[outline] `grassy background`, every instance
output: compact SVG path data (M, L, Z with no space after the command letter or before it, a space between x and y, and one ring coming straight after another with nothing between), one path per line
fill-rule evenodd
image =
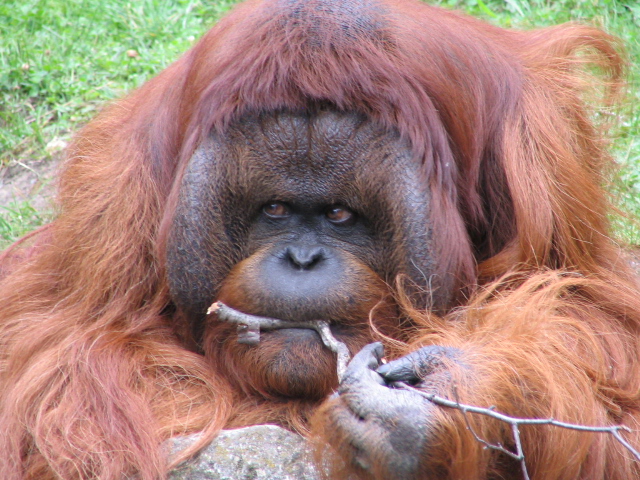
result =
M102 105L136 87L171 63L237 1L230 0L3 0L0 6L0 143L0 169L14 163L49 158L59 145L68 140L72 132L92 117ZM462 10L503 27L526 28L549 25L575 20L595 24L622 38L627 47L630 61L630 93L612 148L621 168L611 187L620 207L632 217L640 217L640 6L633 0L436 0L431 3ZM36 211L27 201L0 208L0 248L48 219L50 213ZM631 220L615 219L619 235L630 243L640 244L640 231Z

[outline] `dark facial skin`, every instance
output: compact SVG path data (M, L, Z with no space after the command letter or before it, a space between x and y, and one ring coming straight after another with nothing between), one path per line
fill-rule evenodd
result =
M372 339L368 314L376 308L376 320L383 331L393 334L399 319L387 287L402 273L415 284L426 288L436 262L432 257L428 216L429 196L418 165L406 143L396 133L384 130L360 116L321 110L313 114L275 113L247 117L230 128L224 137L212 135L195 153L186 170L167 250L169 282L173 299L179 311L191 321L195 342L205 351L223 342L230 358L246 358L246 375L255 377L251 384L270 383L255 389L289 396L322 397L336 385L335 358L322 344L316 332L291 329L266 332L256 347L237 346L235 329L205 317L205 311L217 299L243 312L287 320L329 320L333 333L355 353ZM448 296L442 291L428 297L445 304ZM243 365L235 364L236 371L243 371ZM205 330L209 340L202 340Z
M373 274L379 281L393 283L398 274L404 274L418 286L427 286L436 263L430 250L430 231L428 217L429 195L409 147L393 132L388 132L359 116L319 110L316 114L281 113L250 116L230 128L224 137L212 136L195 153L186 171L167 252L169 280L174 303L190 318L197 336L207 308L218 296L223 283L233 283L235 289L247 291L238 307L245 312L285 319L324 319L340 323L355 312L362 313L360 293ZM445 304L449 296L436 288L433 302ZM237 273L243 261L242 274Z
M248 244L256 252L243 262L242 274L237 274L235 268L229 280L237 292L224 295L237 296L244 292L243 308L266 316L295 321L352 317L357 314L364 299L359 299L356 291L359 286L364 287L374 275L355 254L360 250L360 255L376 251L368 228L355 212L339 205L312 204L300 201L289 203L274 201L265 205L250 228Z

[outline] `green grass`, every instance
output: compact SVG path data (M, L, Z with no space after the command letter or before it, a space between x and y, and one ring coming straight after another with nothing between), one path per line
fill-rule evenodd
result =
M64 137L93 115L98 108L106 102L138 86L164 68L190 46L233 2L227 1L206 2L190 0L161 1L155 0L4 0L0 5L0 94L0 163L17 158L47 156L45 145L56 137Z
M163 69L184 51L236 1L229 0L3 0L0 6L0 165L49 157L47 146L60 139L67 140L73 131L92 117L102 105L136 87ZM640 7L634 0L442 0L433 2L449 7L461 9L503 27L526 28L549 25L575 20L593 23L622 38L627 46L632 65L630 94L623 121L617 130L613 150L622 167L613 189L622 210L640 219ZM26 203L0 213L0 247L46 220L47 214L36 212ZM631 243L640 243L640 231L628 222L618 222L619 233Z
M3 208L3 212L0 215L0 245L7 245L46 222L48 215L37 212L29 202L24 201L22 202L14 202Z

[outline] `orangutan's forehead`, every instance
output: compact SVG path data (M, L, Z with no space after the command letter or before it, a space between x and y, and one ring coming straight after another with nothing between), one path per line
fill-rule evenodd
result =
M273 112L244 118L231 128L228 138L236 145L241 144L245 147L238 153L244 157L263 157L252 159L252 165L262 165L272 169L285 168L288 176L294 171L302 173L308 170L308 174L316 177L325 171L334 177L341 171L345 174L355 170L360 171L363 164L372 166L386 163L388 168L393 169L395 165L405 164L411 156L409 145L401 139L396 131L382 128L362 115L351 113L344 113L331 110L324 110L312 113Z

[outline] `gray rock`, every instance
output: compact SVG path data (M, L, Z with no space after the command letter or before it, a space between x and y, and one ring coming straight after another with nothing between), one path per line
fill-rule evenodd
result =
M318 480L319 476L311 460L310 448L302 437L279 427L270 425L262 425L233 430L222 431L214 441L191 460L169 474L169 480ZM178 452L189 446L197 439L197 435L171 438L171 451Z

